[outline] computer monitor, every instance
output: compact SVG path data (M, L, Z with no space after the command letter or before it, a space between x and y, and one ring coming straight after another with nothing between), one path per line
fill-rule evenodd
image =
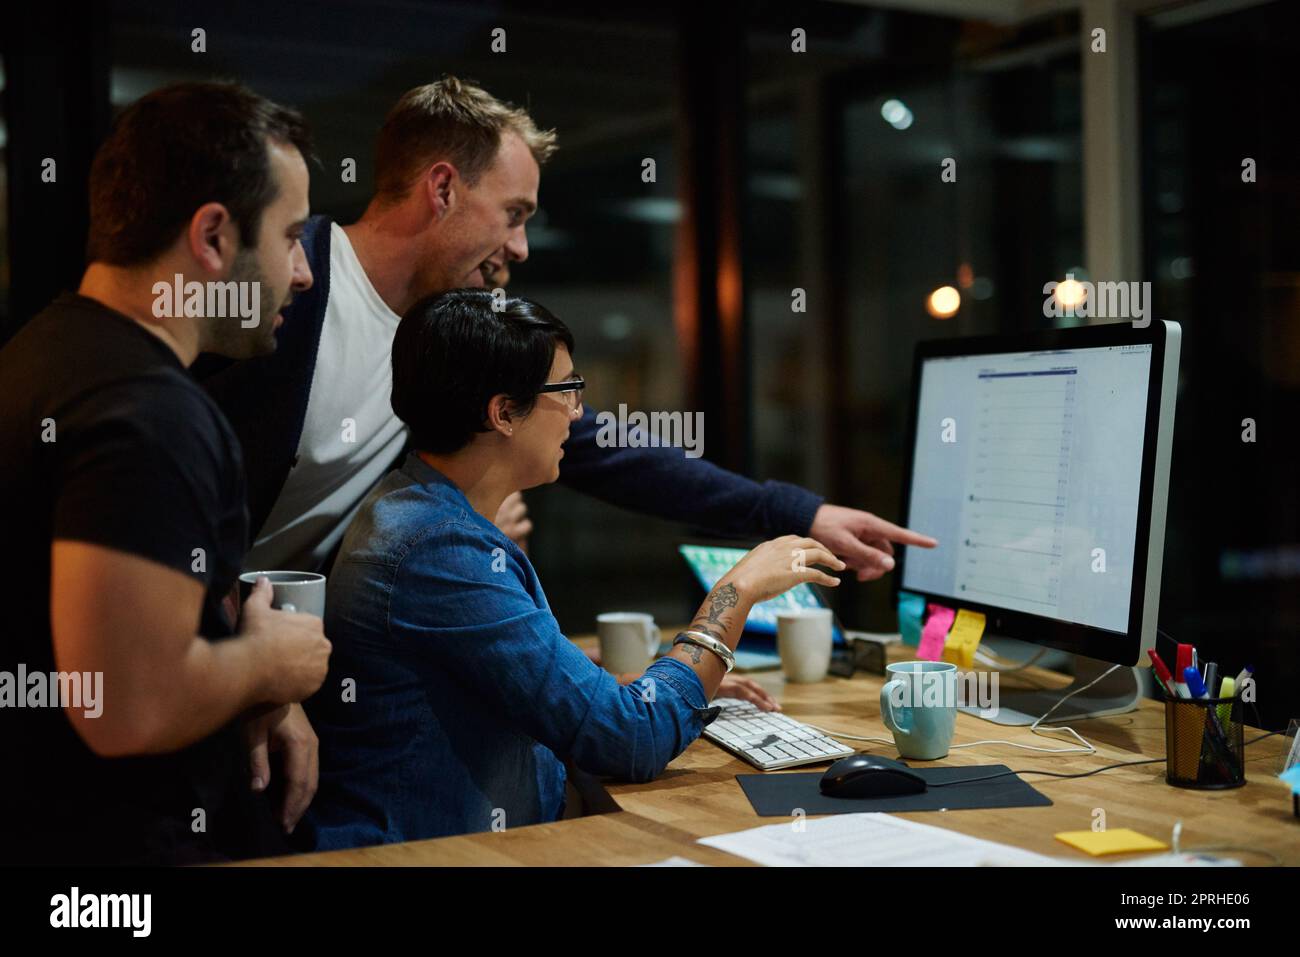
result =
M1068 694L1104 673L1112 663L1125 666L1073 697L1052 716L1052 721L1131 711L1141 698L1141 684L1132 666L1145 666L1156 638L1167 497L1181 333L1177 323L1152 321L1143 329L1128 323L1072 328L1012 336L941 340L919 344L915 353L911 431L904 487L906 525L940 540L936 549L907 548L897 561L895 586L938 604L982 612L988 634L1014 638L1077 654L1075 682L1069 689L1032 693L1001 693L995 722L1029 724Z

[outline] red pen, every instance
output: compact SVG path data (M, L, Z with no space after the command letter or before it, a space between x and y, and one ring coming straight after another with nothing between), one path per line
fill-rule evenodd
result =
M1148 654L1152 661L1157 677L1164 688L1169 698L1177 698L1178 696L1173 686L1173 680L1170 671L1154 649L1148 649Z
M1171 683L1178 698L1189 698L1186 684L1182 682L1181 677L1175 677L1185 675L1185 668L1193 666L1193 660L1194 650L1191 644L1179 643L1177 647L1176 668L1171 679Z

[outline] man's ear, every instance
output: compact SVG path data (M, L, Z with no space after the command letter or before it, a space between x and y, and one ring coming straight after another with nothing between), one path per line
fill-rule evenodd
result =
M490 399L487 408L487 416L485 424L489 429L504 435L513 435L514 427L513 419L518 417L513 414L510 401L505 394L497 394Z
M238 231L227 209L222 203L210 202L200 207L192 217L185 237L188 251L203 271L213 276L225 277L235 257Z
M443 219L453 211L456 203L456 186L460 180L459 173L454 165L446 161L441 161L431 166L425 178L426 189L429 205L435 219Z

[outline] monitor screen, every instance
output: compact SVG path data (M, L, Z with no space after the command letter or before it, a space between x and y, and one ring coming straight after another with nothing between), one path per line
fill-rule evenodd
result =
M921 364L907 526L938 538L937 549L908 549L901 585L905 589L1037 616L1125 635L1129 626L1152 355L1150 342L1074 349L928 357Z

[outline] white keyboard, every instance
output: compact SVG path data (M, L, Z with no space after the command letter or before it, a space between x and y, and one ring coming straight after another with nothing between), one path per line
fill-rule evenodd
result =
M724 710L702 731L705 737L764 771L832 761L856 753L853 749L798 721L778 712L764 712L752 703L735 699L719 698L710 703Z

